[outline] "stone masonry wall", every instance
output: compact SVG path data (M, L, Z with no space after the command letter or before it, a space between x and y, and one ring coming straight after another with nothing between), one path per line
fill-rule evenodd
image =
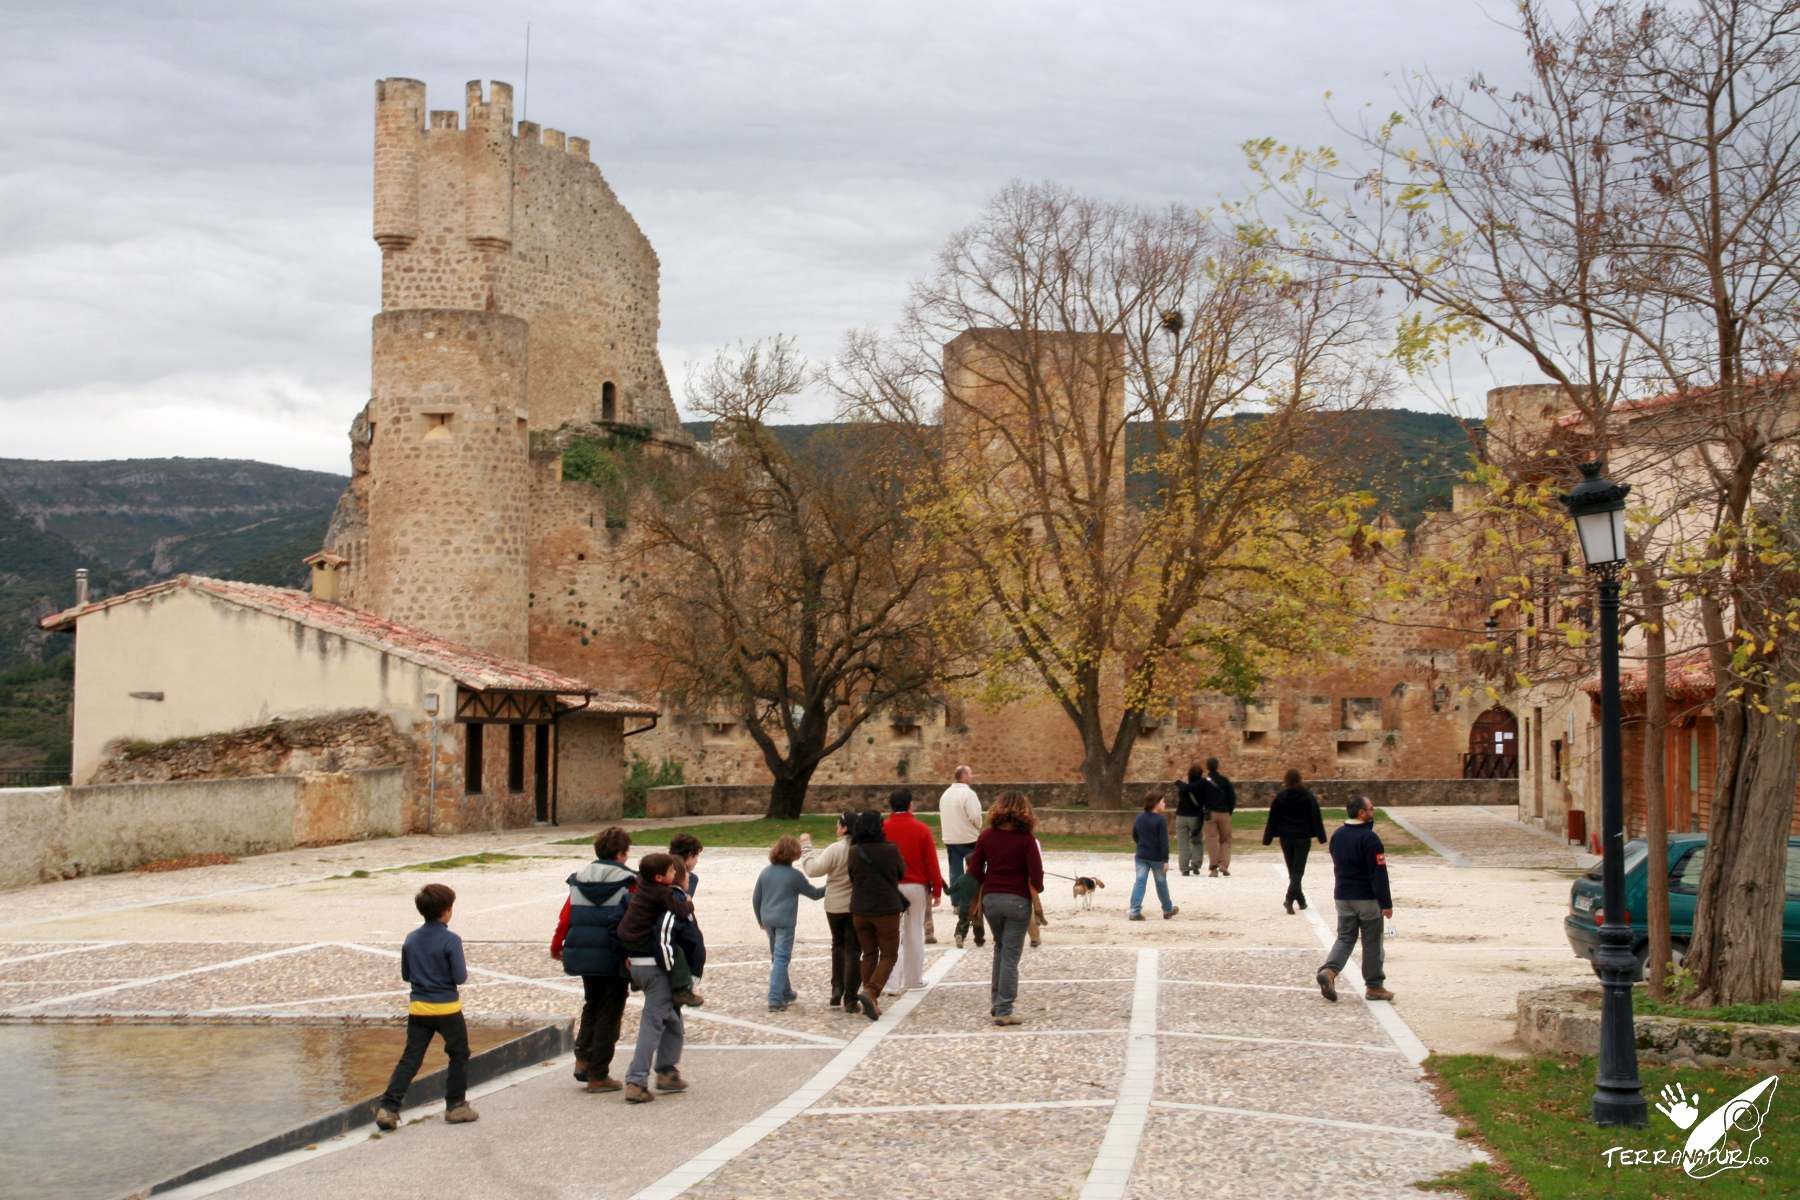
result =
M91 782L98 784L205 779L355 770L403 765L411 755L410 740L399 733L389 717L367 710L308 720L276 721L254 727L151 744L115 742Z

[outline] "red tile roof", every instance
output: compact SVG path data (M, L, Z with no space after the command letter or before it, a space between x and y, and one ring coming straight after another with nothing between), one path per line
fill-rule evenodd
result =
M1675 406L1679 402L1696 403L1716 394L1718 390L1717 385L1697 388L1687 393L1676 391L1619 403L1611 409L1611 415L1628 416ZM1746 379L1740 386L1751 393L1762 391L1773 392L1800 386L1800 378L1793 372L1784 371ZM1572 428L1582 425L1586 418L1582 412L1575 411L1558 418L1556 424L1563 428Z
M1716 692L1710 656L1706 650L1697 650L1670 658L1665 664L1666 693L1671 699L1688 700L1711 698ZM1647 666L1621 670L1621 698L1631 700L1643 699L1647 685ZM1582 691L1597 697L1601 687L1599 678L1597 674L1581 683Z
M357 609L319 600L304 591L191 575L185 575L46 616L38 623L46 630L71 630L79 618L122 604L136 602L178 588L198 590L214 598L329 633L448 675L468 689L480 691L526 691L591 698L585 710L614 715L657 716L657 707L627 695L596 690L583 681L524 662L502 658Z

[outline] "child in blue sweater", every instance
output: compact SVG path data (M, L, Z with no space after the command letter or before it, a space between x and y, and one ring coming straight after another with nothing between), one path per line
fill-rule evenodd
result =
M826 889L809 883L805 875L792 865L803 854L799 839L790 835L779 839L769 853L770 865L757 877L751 902L759 924L768 935L772 962L768 995L768 1011L784 1011L798 997L791 987L789 972L797 922L798 897L804 895L814 900L823 898Z
M385 1132L397 1128L404 1097L420 1067L432 1036L442 1037L449 1062L445 1083L446 1123L473 1123L479 1114L466 1101L466 1078L470 1049L458 988L468 978L461 939L448 929L456 897L453 889L441 884L428 884L415 895L415 903L424 923L405 938L401 952L401 977L411 985L405 1047L375 1112L376 1125Z

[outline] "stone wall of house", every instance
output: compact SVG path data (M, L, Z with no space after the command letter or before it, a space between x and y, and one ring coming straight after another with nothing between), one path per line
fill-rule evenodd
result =
M210 779L358 770L403 765L411 757L411 740L399 733L389 716L369 711L355 711L319 718L273 721L253 727L153 743L116 741L109 745L107 755L89 782L96 784Z

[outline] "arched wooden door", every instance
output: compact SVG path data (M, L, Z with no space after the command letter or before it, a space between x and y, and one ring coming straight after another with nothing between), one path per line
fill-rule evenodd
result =
M1463 757L1463 778L1516 778L1518 771L1518 723L1513 714L1502 706L1495 706L1479 715L1470 729L1468 750Z

